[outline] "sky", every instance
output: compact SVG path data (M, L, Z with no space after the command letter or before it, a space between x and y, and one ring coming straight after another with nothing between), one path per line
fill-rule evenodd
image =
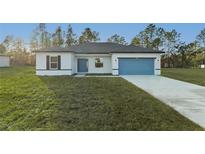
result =
M99 34L101 40L100 41L104 42L108 39L107 38L116 33L122 36L124 36L127 42L130 42L132 39L134 37L148 25L149 24L137 23L85 23L74 23L70 25L72 25L74 33L76 33L78 37L79 36L80 36L82 31L87 27L89 27L93 30L94 30L100 33ZM32 30L36 28L38 25L38 23L0 23L0 43L3 41L6 35L12 35L16 38L23 38L25 41L25 43L29 43L30 37L31 39L31 34ZM187 43L194 41L196 37L205 26L205 23L189 23L184 23L186 24L178 23L166 23L162 24L156 24L156 25L161 27L168 31L174 29L178 32L181 33L181 40ZM54 32L56 28L56 27L61 26L63 30L67 30L68 23L48 23L47 25L46 23L47 30L50 32Z

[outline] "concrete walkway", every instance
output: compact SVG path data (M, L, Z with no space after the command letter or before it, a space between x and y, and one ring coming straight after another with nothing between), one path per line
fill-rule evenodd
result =
M160 76L142 76L132 75L128 75L126 76L122 76L122 79L123 78L144 90L160 100L172 107L180 113L191 120L205 128L205 87L189 83L176 80Z

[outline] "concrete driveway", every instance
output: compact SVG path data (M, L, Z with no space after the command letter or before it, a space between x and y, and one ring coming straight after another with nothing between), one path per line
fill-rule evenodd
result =
M191 120L205 128L205 87L189 83L176 80L160 76L142 76L132 75L128 75L126 76L120 76L123 78L144 90L160 100L172 107L180 113Z

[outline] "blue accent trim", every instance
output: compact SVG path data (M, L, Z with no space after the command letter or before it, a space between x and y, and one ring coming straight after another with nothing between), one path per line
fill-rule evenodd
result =
M162 70L160 69L154 69L157 70Z
M111 69L114 70L120 70L118 69Z

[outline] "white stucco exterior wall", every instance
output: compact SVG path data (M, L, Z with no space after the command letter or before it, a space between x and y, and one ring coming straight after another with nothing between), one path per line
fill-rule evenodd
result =
M75 69L76 73L78 73L77 66L78 68L77 64L78 65L77 59L82 59L80 58L88 59L88 73L94 74L97 73L102 73L100 74L107 73L112 73L111 55L109 54L76 54L75 57ZM103 67L99 68L96 68L95 65L95 58L99 58L97 57L102 58L103 58Z
M77 73L78 73L78 64L77 60L82 58L83 59L88 59L88 73L94 74L101 73L101 74L106 73L111 73L114 75L119 75L118 64L118 58L134 58L132 57L139 58L154 58L154 71L155 75L160 75L161 73L161 63L160 54L158 53L123 53L103 54L78 54L67 52L40 52L36 53L36 74L39 75L49 75L53 76L58 75L71 75ZM60 55L61 57L61 70L46 70L46 56L58 56ZM99 58L103 58L103 67L99 68L95 68L95 58Z
M10 65L10 57L8 56L0 55L0 67L9 67Z
M155 75L160 75L161 73L161 61L160 54L158 53L128 53L130 54L126 53L113 53L112 56L112 74L115 75L119 75L119 69L118 58L155 58L154 63L154 71Z
M46 75L50 76L61 75L70 75L74 74L72 67L73 65L73 53L55 52L56 53L48 52L38 52L40 53L36 53L36 75ZM61 70L46 70L46 56L61 56Z

